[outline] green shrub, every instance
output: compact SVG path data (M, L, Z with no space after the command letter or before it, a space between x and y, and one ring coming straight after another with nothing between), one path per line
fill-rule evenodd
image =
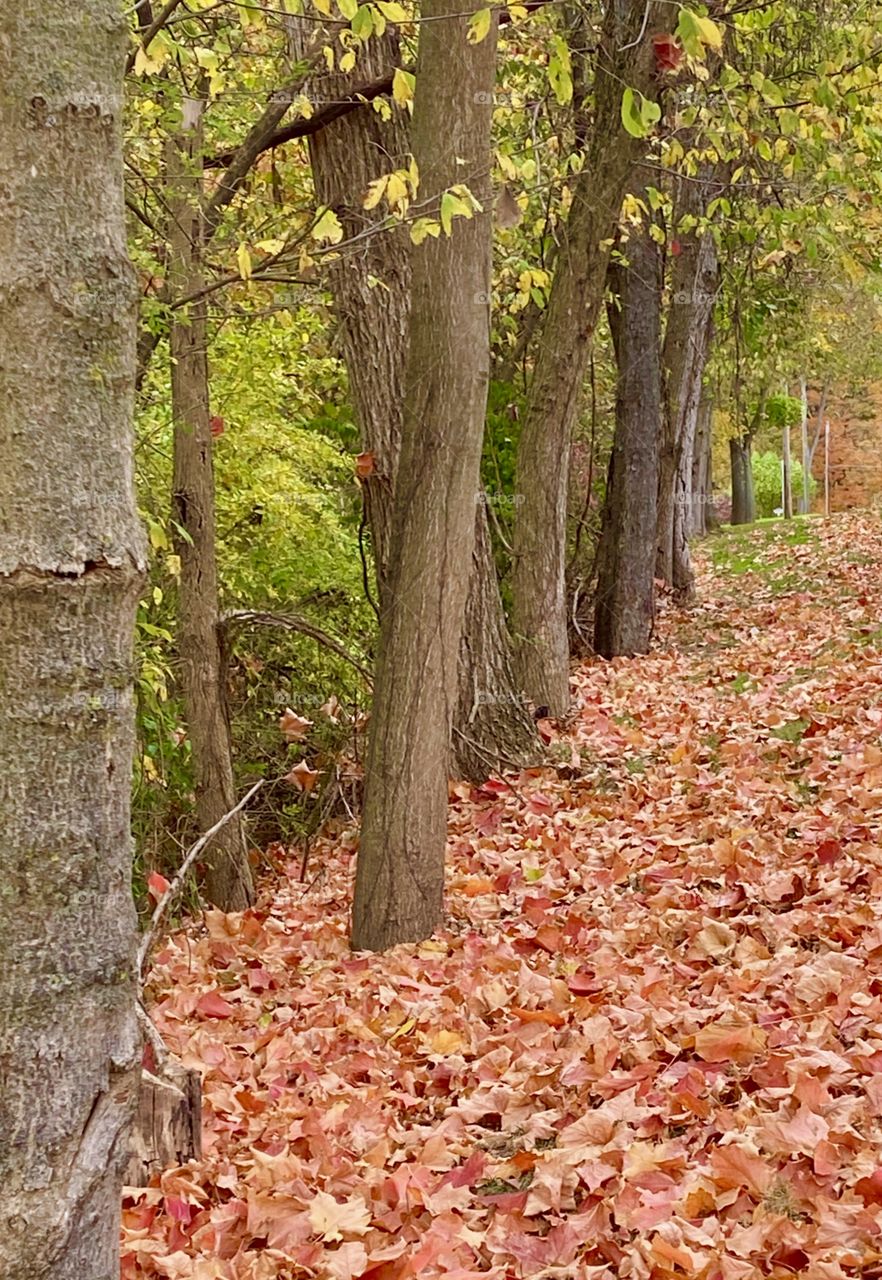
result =
M779 455L772 451L752 454L752 468L757 518L771 518L779 510L783 508L782 485L782 460ZM803 477L803 469L801 463L794 459L791 464L791 486L795 511L802 495ZM817 486L813 476L810 481L810 492L813 496Z

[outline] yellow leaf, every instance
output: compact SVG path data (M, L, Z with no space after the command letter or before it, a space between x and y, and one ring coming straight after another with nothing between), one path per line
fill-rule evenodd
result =
M242 242L237 249L236 258L240 275L243 280L249 280L252 275L252 261L250 252L246 243Z
M410 17L402 5L394 0L377 0L377 7L389 22L398 23L402 23L410 21Z
M356 56L355 52L350 50L340 59L339 68L345 75L354 69L356 62Z
M427 237L438 238L440 234L441 228L439 223L429 218L419 218L412 226L410 232L411 242L418 247Z
M386 189L386 197L390 207L398 204L402 201L406 201L409 193L407 184L399 172L395 172L389 176Z
M413 100L414 86L414 75L399 68L394 70L392 92L394 101L400 106L404 106Z
M433 1053L445 1055L460 1052L465 1046L465 1041L459 1033L447 1030L440 1030L430 1040L431 1049Z
M486 7L478 10L469 17L467 40L473 44L479 43L485 39L489 32L491 23L491 9Z
M333 244L339 243L343 237L343 229L335 212L327 208L322 214L312 229L311 234L312 238L318 242L327 242Z
M310 1223L315 1233L327 1242L343 1241L344 1234L362 1235L369 1229L372 1216L371 1211L362 1198L357 1196L341 1203L330 1193L318 1190L311 1202L308 1213Z
M723 39L721 29L709 18L696 16L695 20L702 42L717 52L722 50Z
M376 207L380 202L382 198L389 180L389 175L384 175L370 183L368 190L363 200L363 206L365 210L370 210Z
M407 1034L413 1029L416 1024L416 1018L410 1018L398 1027L387 1039L390 1044L398 1038Z

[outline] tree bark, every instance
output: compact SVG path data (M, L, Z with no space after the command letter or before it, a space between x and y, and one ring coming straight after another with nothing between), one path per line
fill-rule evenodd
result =
M475 526L475 510L489 373L489 304L492 240L488 186L495 57L495 16L488 36L476 45L466 42L469 8L457 0L424 0L413 124L413 153L420 172L420 199L436 209L443 191L465 181L485 209L470 220L457 219L448 235L426 239L413 253L413 287L400 463L395 492L387 606L382 615L366 773L366 790L353 910L352 947L376 950L429 935L441 918L446 835L449 747L457 694L457 665Z
M674 257L671 281L671 300L663 348L664 407L659 484L656 576L682 596L689 597L694 591L694 579L688 543L691 508L692 463L703 376L709 348L712 318L718 284L716 245L709 230L700 235L684 232L678 233L679 254ZM712 194L709 172L700 180L681 178L678 184L674 221L675 230L684 217L701 217Z
M609 308L618 369L615 430L599 549L594 642L595 651L605 658L643 653L649 649L654 618L654 587L656 523L662 407L660 362L662 271L659 249L649 233L648 222L633 234L627 245L628 267L614 266L610 272L620 307Z
M374 471L361 481L381 605L385 598L392 522L393 489L399 459L411 300L411 244L406 226L369 235L331 267L330 278L342 349L363 450L373 455ZM454 769L460 775L481 782L492 772L529 761L539 749L535 725L515 682L511 646L497 580L484 503L476 501L476 539L460 657L459 692L452 742ZM365 212L362 200L372 181L407 163L411 143L406 113L395 109L387 120L369 106L362 106L309 139L309 152L317 199L335 210L348 240L388 220L383 208ZM390 78L399 58L398 41L389 31L381 39L372 39L359 55L358 78ZM352 77L333 74L314 78L310 88L320 99L335 100L352 92ZM315 33L293 18L289 27L296 57Z
M751 523L756 519L751 457L752 438L748 433L740 437L732 437L729 442L732 483L732 504L731 523L735 525Z
M182 697L192 751L198 824L205 832L236 805L231 733L226 700L226 671L220 636L215 527L215 494L209 408L206 302L204 297L175 312L170 331L172 409L174 425L172 514L175 527L175 546L181 562L177 639ZM182 129L168 147L169 229L169 287L172 298L190 297L202 288L201 129L202 101L185 98ZM243 910L253 900L253 886L242 824L238 815L222 829L205 851L204 892L209 901L224 911Z
M712 402L706 392L701 398L698 415L695 447L693 459L690 535L704 536L714 527L712 461L713 455L712 422Z
M784 427L783 434L782 466L783 484L783 513L785 519L792 519L793 513L791 466L790 428L789 424Z
M563 714L569 706L569 657L565 578L567 505L571 438L578 411L594 332L605 289L610 246L632 168L645 152L646 142L632 137L622 126L621 111L623 87L628 86L655 100L658 96L652 36L671 29L675 7L654 0L607 4L596 64L593 130L583 169L574 181L572 206L561 240L545 323L540 341L518 449L516 490L521 501L514 526L512 586L517 669L523 690L534 703L548 706L553 714Z
M132 416L136 290L125 247L121 117L126 28L115 0L25 2L0 9L0 566L0 1182L0 1272L5 1280L114 1280L118 1274L119 1190L139 1072L140 1046L134 999L136 926L131 895L130 785L133 744L132 638L146 555L134 500Z

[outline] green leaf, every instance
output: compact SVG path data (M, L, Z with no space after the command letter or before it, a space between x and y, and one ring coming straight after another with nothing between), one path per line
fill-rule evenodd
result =
M447 191L442 195L440 205L440 221L445 234L450 236L453 218L457 216L471 218L473 211L469 204L451 191Z
M337 5L339 10L343 17L350 21L355 18L358 8L357 0L337 0Z
M621 108L622 123L626 131L635 138L644 138L645 133L635 91L627 86L623 93Z

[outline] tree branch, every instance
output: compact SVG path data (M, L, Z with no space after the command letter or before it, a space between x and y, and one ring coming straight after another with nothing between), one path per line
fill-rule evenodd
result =
M259 779L239 802L195 842L188 852L174 878L155 907L150 923L141 941L137 954L137 973L141 975L145 963L156 936L157 930L168 907L177 895L186 876L199 854L213 838L238 812L242 810L259 788L264 785L264 779Z
M392 74L357 87L342 100L325 104L310 117L298 120L285 127L276 129L272 135L266 138L258 155L294 139L311 136L318 132L337 119L382 95L392 91ZM231 150L204 159L204 167L208 169L231 165L236 153Z
M297 632L308 636L343 659L362 675L369 684L373 681L369 670L337 641L326 632L297 615L246 610L229 612L222 617L220 626L226 633L239 627L254 626L273 627Z
M168 0L159 14L146 29L142 26L143 32L139 46L146 51L154 38L165 26L171 17L182 2L182 0ZM134 67L137 56L137 50L133 50L127 57L125 67L125 73L129 74ZM139 17L139 23L145 12L150 12L150 6L139 5L138 9Z

